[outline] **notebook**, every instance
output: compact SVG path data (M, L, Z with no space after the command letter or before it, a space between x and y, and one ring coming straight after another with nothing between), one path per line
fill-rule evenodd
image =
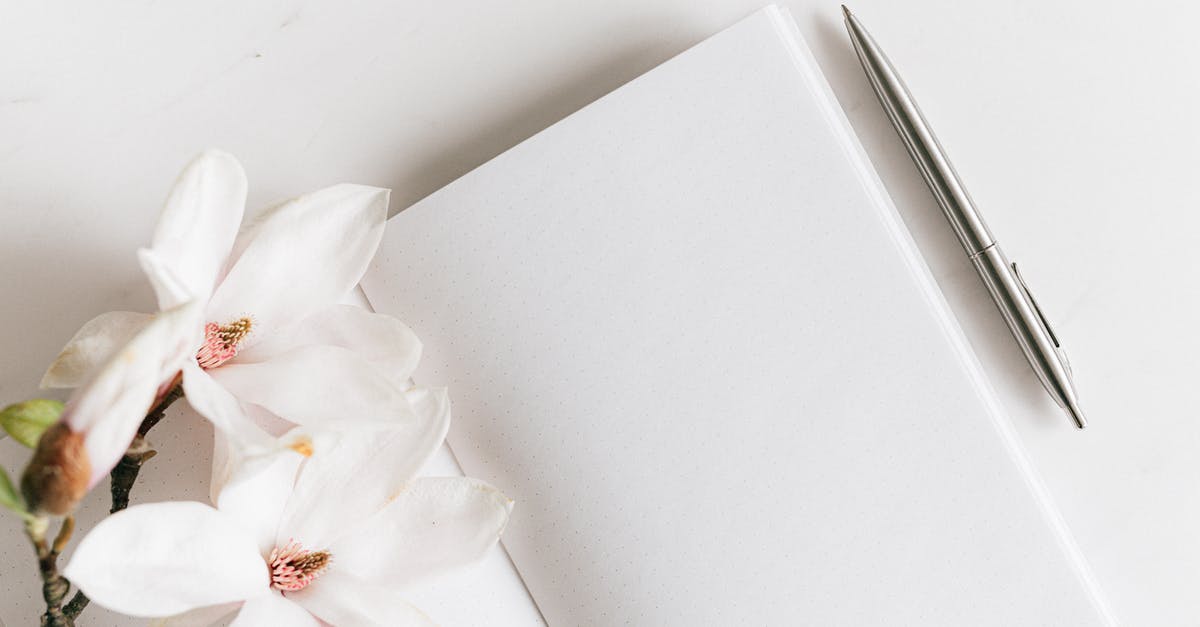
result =
M502 542L549 625L1089 625L1113 623L1082 558L1023 454L973 355L790 16L768 6L508 151L394 217L363 287L374 308L407 321L426 343L419 380L450 387L455 413L449 443L467 474L487 479L515 498L516 508Z

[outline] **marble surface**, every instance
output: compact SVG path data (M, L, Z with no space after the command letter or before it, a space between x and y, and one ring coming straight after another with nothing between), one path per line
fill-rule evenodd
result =
M352 181L392 187L397 210L760 6L761 0L645 0L416 3L277 0L252 4L220 0L206 3L10 3L0 27L0 293L0 402L34 396L40 373L64 341L92 314L116 308L147 309L152 302L132 252L147 241L166 189L188 157L211 145L236 153L247 166L253 207L334 182ZM904 74L1010 257L1018 260L1070 351L1091 426L1077 433L1041 390L877 105L844 36L837 2L786 1L1002 397L1032 457L1124 624L1189 625L1200 617L1200 466L1199 375L1200 263L1189 247L1200 231L1194 149L1200 142L1199 40L1191 34L1200 6L1176 2L980 2L863 0L852 6ZM144 500L202 495L205 460L187 447L194 426L184 417L159 431L161 488L147 483ZM10 518L1 534L0 615L9 625L28 624L36 607L28 551ZM141 624L90 610L84 625ZM10 469L22 463L16 446L2 442L0 460ZM476 578L474 586L483 600L504 576ZM449 624L472 624L488 614L483 614L447 616ZM503 573L503 554L491 564Z

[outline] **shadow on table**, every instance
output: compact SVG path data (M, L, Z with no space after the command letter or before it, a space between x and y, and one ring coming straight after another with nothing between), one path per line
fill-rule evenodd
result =
M529 94L525 99L512 104L501 110L494 110L480 132L460 142L444 144L427 156L418 167L400 173L393 185L392 212L397 213L491 159L658 65L704 38L706 34L699 31L686 36L648 32L639 43L616 52L599 62L583 67L568 81L541 85L539 89L522 90Z

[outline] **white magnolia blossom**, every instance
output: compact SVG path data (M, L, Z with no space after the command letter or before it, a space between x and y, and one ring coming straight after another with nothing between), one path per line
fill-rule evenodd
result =
M23 488L30 503L36 510L57 514L66 514L84 493L98 483L117 463L127 450L145 416L166 391L162 384L172 379L193 352L196 336L193 320L197 306L189 301L154 316L125 342L111 351L107 361L94 370L68 401L58 422L46 431L23 478Z
M238 161L228 154L212 151L201 155L184 170L169 195L150 247L138 253L163 310L186 300L197 300L195 357L182 365L182 384L190 405L243 445L263 435L249 422L236 420L243 403L255 416L277 416L290 423L321 428L337 421L385 417L389 420L411 419L412 410L403 392L420 355L420 342L406 326L393 318L338 303L357 284L378 247L386 219L389 190L357 185L336 185L280 204L241 226L247 189L246 177ZM117 346L147 323L148 314L111 311L88 322L68 344L43 378L43 387L75 387Z
M137 505L103 520L80 544L63 574L100 605L128 615L172 618L167 625L210 625L235 615L234 627L335 625L339 627L429 625L429 618L404 600L405 590L441 573L478 560L495 544L509 516L512 502L486 483L468 478L416 478L417 471L440 445L449 423L449 403L443 390L412 389L406 392L415 420L378 428L326 431L312 437L310 458L285 450L240 467L220 489L215 508L195 501Z

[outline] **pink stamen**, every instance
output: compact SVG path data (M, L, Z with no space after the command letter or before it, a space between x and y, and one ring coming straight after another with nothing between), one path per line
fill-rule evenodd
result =
M240 344L250 332L253 325L251 319L244 317L225 325L220 325L211 322L205 325L205 340L196 357L198 363L204 370L214 368L235 357L238 353Z
M303 589L324 573L333 558L328 551L307 551L296 541L290 540L286 545L273 549L268 559L271 570L271 587L281 591L298 591Z

